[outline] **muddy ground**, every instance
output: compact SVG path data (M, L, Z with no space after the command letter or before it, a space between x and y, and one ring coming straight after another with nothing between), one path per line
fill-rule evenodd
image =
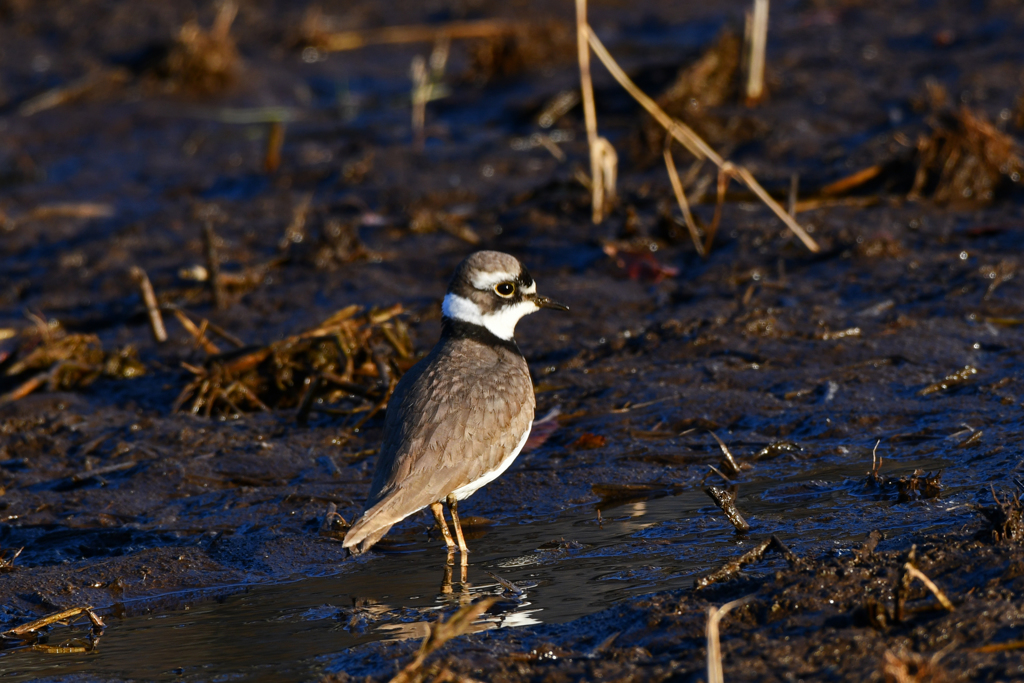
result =
M592 3L591 25L639 85L661 101L734 162L745 164L783 204L796 176L799 220L821 247L813 254L740 184L731 184L709 256L701 258L687 233L665 172L660 131L599 65L594 67L598 122L620 157L617 202L601 225L591 223L586 136L579 104L548 121L559 94L578 86L572 7L542 3L322 3L317 34L306 5L246 1L218 43L215 6L185 2L0 2L0 562L0 625L5 629L65 608L92 605L108 627L93 651L60 654L7 638L0 673L15 680L45 676L204 680L216 674L247 680L388 677L413 653L428 624L476 596L505 594L476 627L429 662L427 680L703 680L707 608L752 595L721 622L724 672L732 680L1008 680L1024 677L1020 506L1024 409L1021 146L1024 130L1024 6L1015 1L963 2L792 1L772 4L766 100L744 107L728 32L741 35L744 3ZM379 552L351 560L324 521L329 504L347 521L360 513L382 427L386 383L434 343L446 280L459 260L480 247L512 252L529 266L542 293L571 306L569 315L546 311L522 321L516 336L534 374L540 415L558 408L549 434L463 507L475 520L467 585L441 588L446 560L425 513L396 526ZM324 347L220 378L258 388L211 403L195 392L210 372L317 325L350 305L395 314L358 322L368 336L346 389L307 396L305 380L338 354ZM410 63L440 49L426 42L327 52L322 32L488 19L531 22L508 37L454 41L418 142L410 120ZM703 490L724 466L712 430L746 467L730 479L750 531L738 533ZM705 236L715 213L715 175L676 146L675 157ZM693 583L774 535L788 546L699 591ZM144 268L164 309L169 340L155 343L133 266ZM187 648L157 628L140 658L134 639L162 619L194 630L203 647ZM953 601L950 613L917 580L900 589L910 561ZM226 286L221 303L196 273L209 265L210 242ZM84 646L87 629L55 628L44 644Z

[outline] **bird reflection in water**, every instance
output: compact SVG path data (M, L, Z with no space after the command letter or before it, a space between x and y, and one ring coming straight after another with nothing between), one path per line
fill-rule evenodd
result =
M458 598L458 604L466 604L471 600L470 591L471 586L468 582L468 559L466 553L458 553L459 563L459 579L457 583L459 587ZM456 562L456 554L453 549L448 549L440 591L442 596L450 596L455 595L453 584L454 569Z
M465 555L454 552L448 554L443 566L441 580L434 606L418 609L380 602L371 598L355 598L354 611L349 629L361 624L360 632L367 627L384 636L384 641L398 641L410 639L422 639L429 635L431 626L438 621L437 612L451 608L461 608L483 597L494 596L500 599L471 626L469 633L498 628L542 623L535 616L539 609L532 609L525 590L536 584L516 584L490 572L486 574L494 580L475 586L469 582L469 566Z

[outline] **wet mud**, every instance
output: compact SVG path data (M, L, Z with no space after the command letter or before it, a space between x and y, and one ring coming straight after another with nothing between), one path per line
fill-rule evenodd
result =
M697 252L663 166L664 134L595 61L598 128L619 151L617 199L601 225L591 223L588 152L578 89L572 6L442 7L372 2L318 8L267 2L215 5L0 2L0 631L0 673L8 679L387 680L411 659L432 625L485 596L499 599L415 672L420 680L707 680L708 609L746 598L720 620L722 664L729 680L1010 680L1024 676L1022 431L1024 427L1024 196L1020 184L1024 114L1024 16L1017 2L794 2L771 7L766 99L746 107L737 50L746 2L689 5L591 3L590 24L637 84L785 202L821 248L814 254L740 184L728 186L706 258ZM368 556L348 558L338 539L362 507L393 381L438 337L442 292L456 263L480 247L512 252L528 265L542 293L571 306L571 313L541 312L520 322L516 336L530 367L544 424L511 469L460 506L472 551L465 580L447 558L428 512L409 517ZM716 220L716 173L676 147L674 155L703 238ZM428 40L335 51L341 30L367 35L397 24L428 27ZM431 28L487 20L477 37L436 40ZM86 611L27 635L12 628L78 606ZM166 341L150 321L162 310ZM425 101L421 131L410 110Z

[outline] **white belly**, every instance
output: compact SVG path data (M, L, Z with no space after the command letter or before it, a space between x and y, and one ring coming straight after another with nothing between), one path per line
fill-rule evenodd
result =
M479 489L496 479L508 469L521 451L525 444L532 428L532 421L531 421L521 438L517 446L496 468L488 472L476 480L457 489L453 492L456 500L463 500L469 497Z

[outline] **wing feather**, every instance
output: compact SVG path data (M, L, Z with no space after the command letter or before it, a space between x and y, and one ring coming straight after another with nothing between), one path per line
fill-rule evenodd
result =
M343 545L367 550L392 525L497 468L515 448L533 420L535 404L532 382L524 358L505 349L488 347L469 340L456 340L436 346L432 353L403 376L390 401L385 420L385 433L364 515L348 532Z

